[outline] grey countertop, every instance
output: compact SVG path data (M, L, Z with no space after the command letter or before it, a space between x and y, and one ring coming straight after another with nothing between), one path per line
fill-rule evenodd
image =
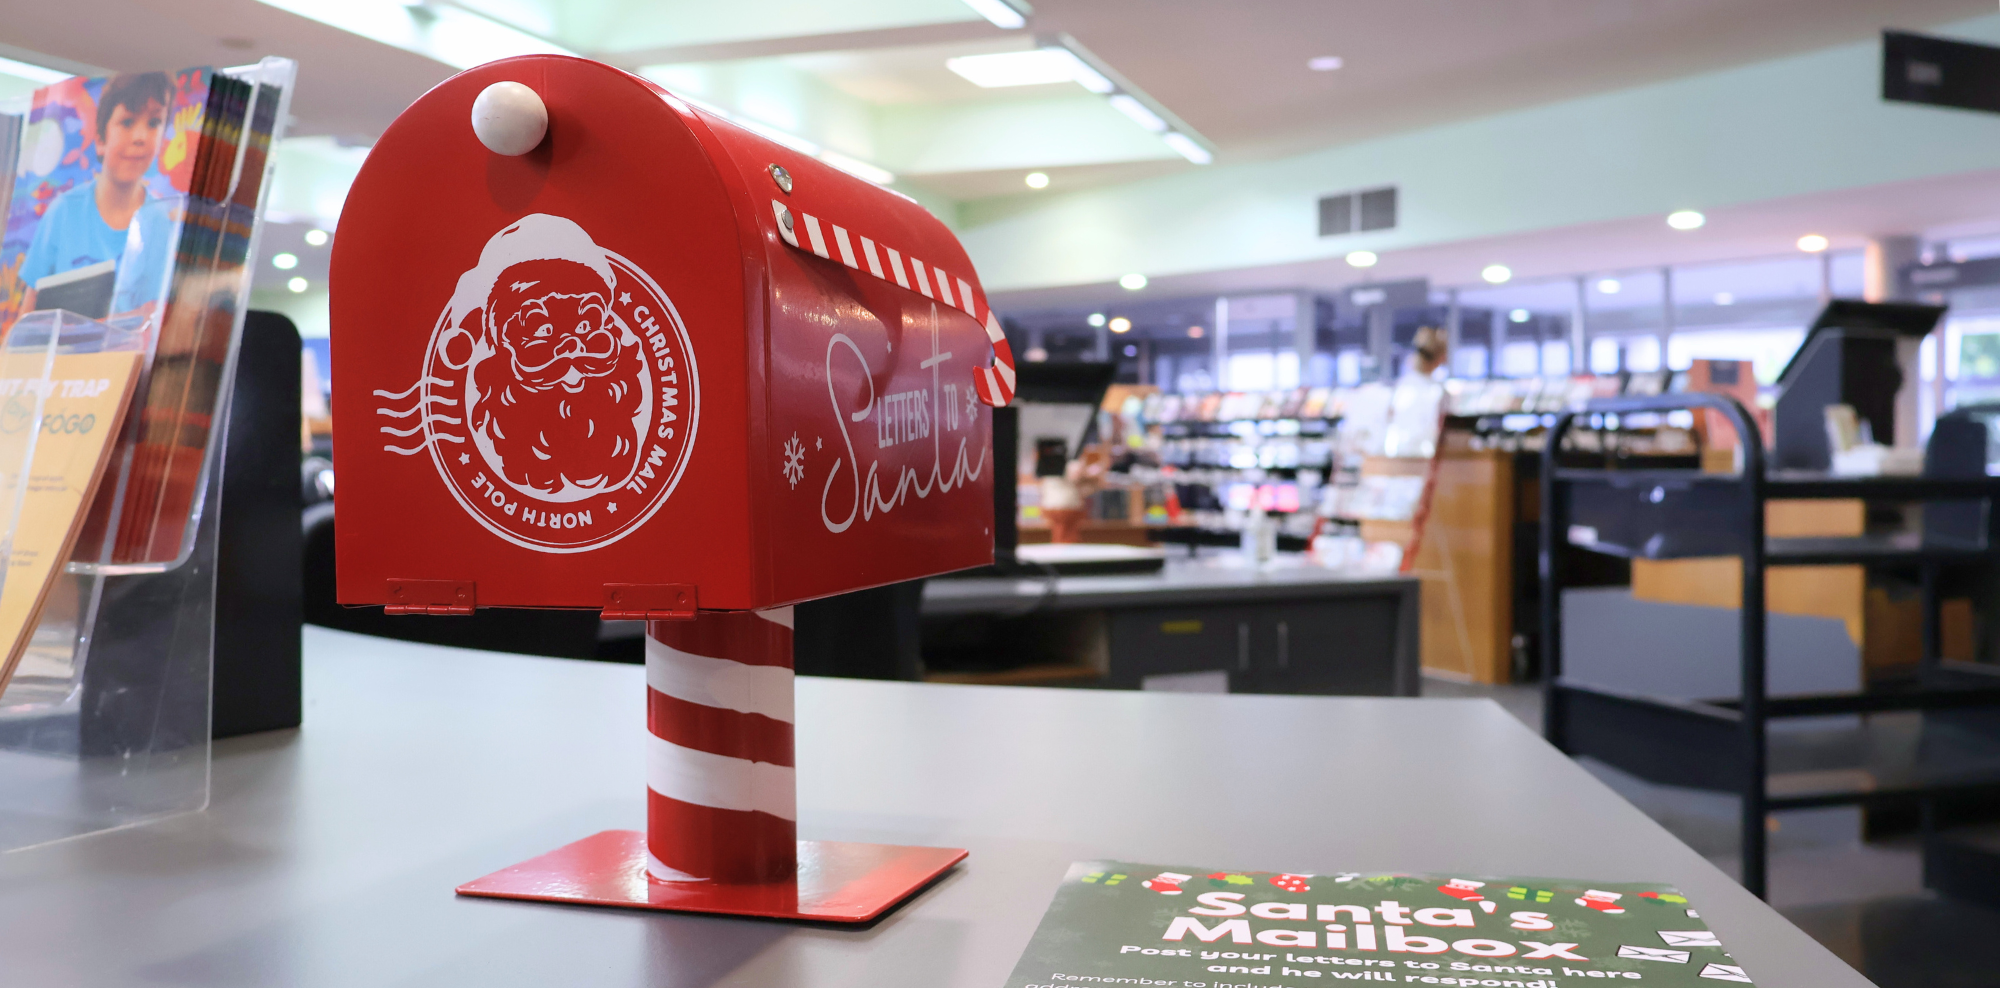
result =
M306 727L217 744L211 808L160 823L0 856L0 981L11 986L479 986L994 988L1005 980L1069 862L1087 858L1319 873L1373 869L1674 882L1690 895L1742 965L1765 987L1866 985L1853 971L1490 702L1052 690L801 679L797 723L802 837L965 846L970 860L877 925L862 930L454 897L453 886L603 829L643 827L644 676L641 668L462 651L306 629Z
M922 611L925 616L940 617L964 614L1208 603L1232 603L1397 592L1417 586L1417 577L1324 567L1296 554L1281 554L1260 567L1237 551L1211 552L1190 559L1177 549L1170 551L1163 571L1151 574L1002 578L937 578L925 582Z

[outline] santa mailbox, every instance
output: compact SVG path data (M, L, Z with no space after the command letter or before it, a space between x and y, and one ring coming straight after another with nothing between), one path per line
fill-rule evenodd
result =
M915 203L694 108L640 77L585 59L530 55L464 71L417 100L379 139L347 196L332 259L332 381L340 441L336 531L340 602L406 614L463 615L478 607L586 608L647 623L649 830L605 833L460 888L468 894L840 920L868 920L964 856L957 850L796 842L792 758L791 603L983 564L992 560L991 408L1011 397L1012 360L965 253L945 227Z

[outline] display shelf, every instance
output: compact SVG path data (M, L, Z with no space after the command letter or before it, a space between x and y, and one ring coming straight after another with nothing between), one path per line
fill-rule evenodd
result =
M1974 562L1988 555L1986 547L1925 544L1923 533L1907 531L1855 537L1813 537L1771 538L1766 540L1766 565L1836 565L1855 564L1884 566L1934 563Z
M1767 474L1760 485L1766 499L1840 499L1929 500L1980 498L1991 496L2000 485L2000 478L1937 478L1893 476L1847 477L1807 471L1776 471ZM1565 466L1555 469L1552 478L1574 486L1594 485L1618 489L1645 488L1663 485L1733 489L1743 483L1741 473L1696 473L1686 469L1629 468L1617 469L1596 469Z
M1990 552L1984 547L1925 544L1919 532L1896 532L1852 537L1813 537L1769 538L1765 540L1765 564L1769 566L1873 565L1884 566L1977 561ZM1674 551L1653 551L1607 542L1572 539L1569 544L1581 549L1624 558L1659 560L1712 557L1740 553L1740 544L1707 539L1694 548L1684 548Z
M1766 715L1771 719L1858 713L1905 713L1797 735L1778 733L1770 736L1763 799L1767 810L1900 802L2000 788L2000 749L1959 725L1925 722L1914 711L2000 706L2000 690L1988 689L1905 689L1826 696L1768 698ZM1738 790L1748 782L1736 753L1745 720L1734 701L1691 701L1631 694L1566 682L1558 684L1571 754L1591 757L1660 783L1707 790Z

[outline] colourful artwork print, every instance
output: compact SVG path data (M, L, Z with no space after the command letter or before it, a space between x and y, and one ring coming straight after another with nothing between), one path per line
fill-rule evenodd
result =
M31 286L21 276L22 266L44 217L63 194L98 178L105 166L99 143L99 99L115 78L73 78L37 90L21 135L20 150L0 248L0 326L10 327L22 312ZM150 217L185 197L192 175L202 113L208 99L210 70L200 68L160 74L171 88L170 105L162 107L164 118L157 151L142 177Z

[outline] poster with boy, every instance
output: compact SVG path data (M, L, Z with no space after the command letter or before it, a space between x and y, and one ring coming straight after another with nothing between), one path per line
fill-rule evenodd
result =
M195 162L202 117L209 93L211 69L199 68L177 72L130 73L103 78L70 78L36 91L25 123L0 252L0 325L9 327L25 312L61 307L98 319L149 317L162 301Z

